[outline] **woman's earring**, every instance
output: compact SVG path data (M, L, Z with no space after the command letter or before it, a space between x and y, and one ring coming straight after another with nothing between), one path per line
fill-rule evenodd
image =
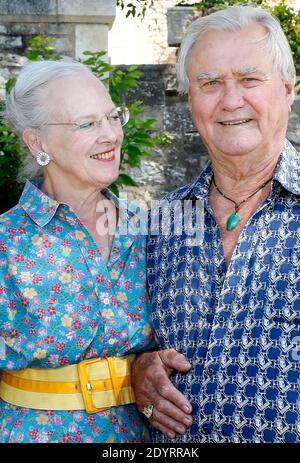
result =
M50 160L51 160L49 154L45 152L41 152L37 154L36 158L36 162L41 166L45 166L49 164Z

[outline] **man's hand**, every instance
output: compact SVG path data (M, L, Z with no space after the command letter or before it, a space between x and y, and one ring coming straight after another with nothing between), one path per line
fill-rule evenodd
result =
M182 372L186 372L191 369L191 365L182 354L178 353L175 349L167 349L165 350L143 353L134 361L132 379L135 390L137 407L140 412L148 405L152 404L154 408L151 420L151 425L158 429L170 438L174 438L176 433L185 434L186 430L192 423L192 419L191 415L192 409L191 405L187 399L174 387L169 378L173 370Z

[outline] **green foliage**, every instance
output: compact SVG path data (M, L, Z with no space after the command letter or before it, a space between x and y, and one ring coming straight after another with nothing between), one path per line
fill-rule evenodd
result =
M56 38L52 37L46 37L39 35L30 39L29 42L28 52L26 56L30 61L36 61L45 59L46 60L60 60L61 58L57 53L54 46L50 45L55 43ZM13 86L15 82L16 78L10 78L6 83L5 87L7 92L9 92Z
M125 72L119 69L116 69L111 73L109 81L109 90L113 100L117 104L121 104L123 99L127 92L137 87L138 85L138 80L142 77L143 73L139 71L137 65L131 65Z
M18 138L5 124L2 118L0 116L0 213L10 208L17 203L21 193L22 187L17 181L17 177L18 169L20 168L22 160L25 154L24 150ZM3 102L0 106L0 111L3 111L4 107Z
M16 79L14 78L10 78L10 80L9 78L5 84L5 88L6 92L9 92L13 86L15 82Z
M129 1L123 0L117 0L117 6L120 6L122 10L126 9L126 17L132 16L135 17L143 18L144 17L147 10L148 9L152 7L154 3L154 0L132 0L128 2Z
M53 37L47 37L40 35L30 38L28 51L27 58L32 61L44 60L60 60L61 58L57 53L54 44L57 38Z
M114 67L106 62L103 58L105 57L106 53L105 51L94 52L86 51L82 53L89 58L85 59L80 59L79 61L86 65L90 67L91 70L103 83L108 84L110 78L108 74L114 70Z
M279 20L284 31L288 39L293 55L297 76L300 76L300 10L297 12L290 7L282 0L279 4L270 9L271 13Z

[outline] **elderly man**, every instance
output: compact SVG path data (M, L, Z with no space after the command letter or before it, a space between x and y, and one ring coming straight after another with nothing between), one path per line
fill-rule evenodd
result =
M160 351L142 354L136 362L134 372L138 408L151 420L154 441L203 442L294 442L300 440L299 350L300 330L300 246L299 242L300 222L300 157L285 137L289 114L294 97L295 71L290 48L278 22L268 13L255 7L232 7L199 19L191 24L182 43L178 67L180 90L187 92L193 120L209 152L210 161L196 181L166 196L167 202L191 200L203 203L204 240L189 245L185 234L150 234L148 250L148 277L154 324Z

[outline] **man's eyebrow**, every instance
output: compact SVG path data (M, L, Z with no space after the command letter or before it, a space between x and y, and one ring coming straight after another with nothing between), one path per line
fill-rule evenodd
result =
M237 70L233 72L234 75L243 76L245 76L250 75L255 73L260 75L265 78L267 78L267 75L261 70L256 66L250 66L248 67L242 68ZM202 72L201 72L196 75L196 79L199 81L204 80L214 80L226 78L223 74L205 71L204 71Z
M244 76L252 74L258 74L266 78L267 76L265 73L256 66L251 66L243 68L242 68L235 71L232 73L242 76Z
M221 74L217 73L202 71L204 72L201 72L196 75L196 79L199 80L215 80L221 78L222 76Z

